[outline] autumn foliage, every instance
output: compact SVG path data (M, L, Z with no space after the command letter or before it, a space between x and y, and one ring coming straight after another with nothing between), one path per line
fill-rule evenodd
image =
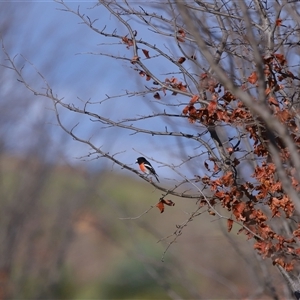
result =
M274 264L278 264L289 271L293 269L294 264L299 261L300 247L298 243L300 238L299 229L295 230L290 236L283 235L277 226L272 225L277 219L284 218L294 221L295 207L289 196L284 190L276 172L276 168L269 150L270 141L266 124L251 112L238 97L229 91L214 77L206 73L199 74L199 83L206 94L211 96L207 105L200 104L201 95L193 95L190 99L188 105L183 108L182 113L190 123L200 123L206 126L214 125L219 122L238 128L242 128L251 141L253 155L258 162L251 176L246 180L241 181L238 177L237 167L242 161L239 154L244 151L239 142L235 145L226 149L229 160L229 165L225 167L212 156L208 158L213 164L212 171L206 161L203 166L212 174L201 178L205 190L213 195L199 201L201 206L207 206L210 210L219 205L233 214L228 220L228 232L232 229L234 222L241 224L238 234L245 234L248 239L254 239L253 247L263 258L271 258ZM262 58L264 63L264 79L267 83L265 89L265 100L273 116L289 129L289 133L296 144L300 147L300 139L298 135L298 127L296 121L297 115L291 108L291 103L286 97L282 96L282 91L296 79L294 75L286 66L286 60L283 54L275 53L267 58ZM171 95L177 95L176 90L187 92L187 85L175 77L165 79L163 88L153 87L154 92L154 98L160 100L159 89L165 96L169 86L172 88ZM290 154L278 135L272 143L276 145L283 164L288 163ZM288 166L285 170L285 176L291 180L293 188L298 192L300 191L299 181L295 178L296 169ZM257 71L253 71L242 87L244 91L258 85L258 78ZM160 201L157 206L162 213L164 210L164 201ZM253 96L253 103L259 100Z
M272 224L276 219L283 218L292 219L295 214L295 207L290 198L284 190L276 172L276 167L272 160L268 146L270 142L266 133L267 130L264 123L256 120L254 116L250 111L240 100L228 91L222 89L220 83L211 78L206 86L206 91L212 94L212 99L207 106L197 105L196 101L200 96L193 96L188 106L183 109L183 114L188 116L189 123L199 122L206 125L210 125L220 121L235 127L243 126L252 142L253 152L258 162L250 179L241 182L237 176L236 168L240 163L240 159L232 156L241 150L238 145L227 149L230 159L230 170L224 172L224 168L214 162L214 169L210 176L201 179L206 189L213 193L209 201L202 199L200 205L216 207L219 203L224 208L232 213L232 219L228 219L228 230L232 230L233 219L243 225L238 232L245 234L247 238L255 240L253 246L262 256L271 258L274 264L278 264L290 271L299 259L300 250L298 242L300 237L298 229L293 232L291 236L284 236ZM286 60L283 54L274 54L264 61L265 79L268 83L265 92L268 105L273 114L281 123L289 128L289 132L296 144L300 147L300 141L298 137L298 128L296 124L296 116L290 108L291 103L278 93L296 77L285 68ZM279 137L274 141L278 149L283 163L287 163L290 153L283 145ZM292 180L292 184L296 192L300 191L299 181L294 177L296 171L293 167L285 168L285 176ZM257 84L257 74L255 70L248 76L248 86L244 84L243 89L248 89L253 85ZM204 74L200 78L204 78L208 75ZM253 102L258 100L253 96Z

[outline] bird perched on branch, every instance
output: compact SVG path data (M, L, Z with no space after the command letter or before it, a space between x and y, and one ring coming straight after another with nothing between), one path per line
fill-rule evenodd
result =
M149 161L148 161L143 157L139 157L138 159L137 157L136 163L138 163L141 171L149 175L154 175L158 182L159 182L158 176L156 172L152 166Z

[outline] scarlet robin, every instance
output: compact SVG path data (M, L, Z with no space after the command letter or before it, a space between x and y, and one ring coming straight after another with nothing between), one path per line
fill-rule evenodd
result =
M159 182L157 173L156 172L149 161L148 161L143 157L139 157L138 159L137 157L136 163L138 163L141 171L144 173L152 175L154 175L158 182Z

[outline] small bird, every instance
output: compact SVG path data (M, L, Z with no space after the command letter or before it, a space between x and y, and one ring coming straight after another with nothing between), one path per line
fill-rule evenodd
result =
M143 157L139 157L138 159L137 157L136 163L138 163L141 171L147 174L149 174L154 175L158 182L159 182L157 173L156 172L152 166L149 161L148 161Z

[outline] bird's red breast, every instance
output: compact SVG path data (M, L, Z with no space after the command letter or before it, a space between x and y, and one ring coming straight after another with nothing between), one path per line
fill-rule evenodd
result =
M146 168L144 163L140 163L142 164L139 164L139 166L142 172L147 173L150 171Z

